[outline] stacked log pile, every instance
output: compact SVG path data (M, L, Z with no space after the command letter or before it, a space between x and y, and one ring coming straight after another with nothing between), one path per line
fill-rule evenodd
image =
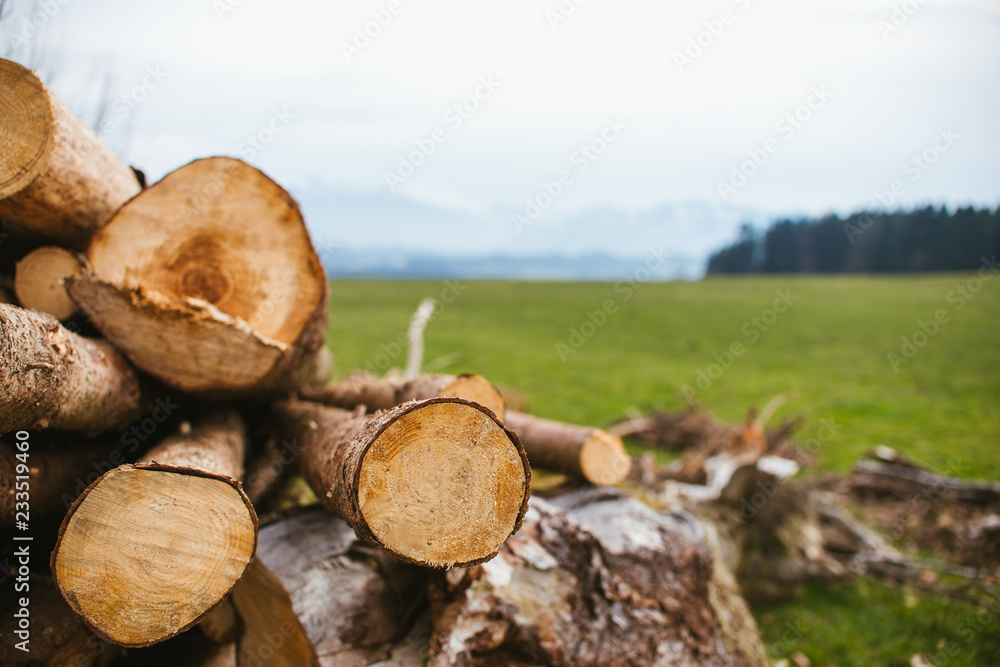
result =
M222 156L194 160L146 188L28 69L4 59L0 63L0 226L0 526L5 575L21 573L10 545L30 535L35 555L23 573L31 601L30 631L10 614L0 626L2 664L400 665L573 664L765 665L756 627L724 562L713 556L700 528L688 515L661 513L608 487L624 482L632 465L619 435L506 410L501 393L479 375L352 376L335 383L325 342L329 315L328 281L296 202L276 182L243 161ZM532 465L557 471L584 489L529 504ZM269 498L288 497L291 487L297 508L275 513Z

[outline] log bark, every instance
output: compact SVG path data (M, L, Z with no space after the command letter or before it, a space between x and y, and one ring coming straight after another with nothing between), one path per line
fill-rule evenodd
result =
M505 405L503 397L496 388L481 376L469 374L456 376L439 374L425 374L408 381L400 376L388 376L380 378L366 373L355 373L342 382L301 392L302 398L349 410L364 405L371 411L388 409L410 400L423 400L436 397L458 397L477 403L491 410L502 422L505 418Z
M223 412L204 421L184 433L166 439L137 464L121 466L103 475L77 500L62 523L52 559L52 570L67 602L101 636L124 646L147 646L168 639L193 626L225 598L246 571L256 548L257 516L234 476L240 475L246 440L241 421L234 412Z
M83 267L80 259L74 254L62 248L51 246L46 246L33 251L17 262L15 278L15 290L20 305L24 308L50 314L58 320L66 320L77 312L77 306L68 295L64 283L65 279L77 273Z
M28 589L15 596L28 595L30 606L28 653L15 647L21 640L14 632L19 629L19 621L10 614L5 614L0 622L0 663L6 667L75 667L81 665L88 667L103 667L111 663L120 653L117 647L108 645L93 635L83 622L66 603L49 576L32 574L28 581Z
M138 368L181 390L215 396L234 396L283 391L314 380L316 366L330 359L322 354L328 320L328 284L296 202L281 188L259 170L232 158L207 158L180 167L127 203L93 239L87 257L91 269L67 281L68 291L87 316Z
M226 645L236 641L239 629L239 621L231 597L225 599L214 609L200 621L199 627L206 637L218 644ZM253 563L248 570L253 567Z
M888 495L903 498L910 498L922 496L939 498L951 502L958 502L982 505L1000 505L1000 483L974 480L959 480L937 475L908 465L881 461L861 460L856 465L848 482L849 488L853 493L862 494Z
M30 70L10 60L0 59L0 142L5 148L0 164L0 216L43 235L61 245L83 251L94 232L108 222L117 209L140 191L140 185L131 169L120 161Z
M720 586L708 546L698 535L694 522L681 516L660 514L642 503L604 488L558 497L555 504L533 498L523 529L502 547L500 557L469 572L465 580L435 589L435 625L430 664L434 667L458 665L656 665L693 666L715 665L764 666L767 662L753 618L740 598Z
M239 665L250 665L272 651L266 665L297 667L312 664L341 667L368 665L388 657L395 643L405 635L420 604L425 601L426 571L398 561L358 541L349 524L316 506L279 514L262 525L257 557L252 569L258 569L258 579L249 576L234 590L233 598L244 624L239 643Z
M102 465L112 466L124 462L121 453L116 451L117 441L106 438L91 440L72 434L53 432L32 433L29 442L27 461L30 493L30 512L33 519L43 519L66 511L82 488L77 488L78 480ZM15 457L14 445L18 440L12 436L0 443L0 528L12 525L14 521L16 473L18 461Z
M594 484L610 486L620 483L627 477L631 466L631 461L620 438L604 430L552 421L512 411L507 414L506 424L517 433L533 466L565 473L582 478Z
M118 352L108 342L83 338L65 329L50 315L31 312L14 306L0 304L0 434L16 429L57 428L94 434L107 429L122 427L139 415L140 401L139 381L135 373Z
M302 472L324 506L345 519L362 539L403 560L431 567L465 566L493 558L499 545L520 526L529 495L530 468L516 436L481 406L458 398L437 398L403 404L370 417L305 401L285 401L274 408L275 427L300 447Z

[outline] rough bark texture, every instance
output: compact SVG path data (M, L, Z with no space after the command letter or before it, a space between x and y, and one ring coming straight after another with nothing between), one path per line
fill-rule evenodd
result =
M109 220L118 208L139 192L140 186L132 170L117 159L92 131L46 88L30 70L12 61L0 59L0 142L5 148L0 164L0 216L41 234L62 245L79 250L85 249L92 234Z
M245 439L239 418L233 413L222 413L165 442L147 454L148 463L122 466L106 473L85 491L64 519L52 558L52 570L67 602L97 633L115 643L127 646L147 646L169 639L197 623L227 596L244 574L256 549L257 518L252 506L231 475L240 473Z
M65 512L82 490L80 480L96 469L103 470L102 466L112 466L123 461L121 453L111 462L112 455L119 443L107 438L92 440L70 434L54 432L39 433L31 433L27 461L29 470L30 500L31 515L33 519L42 519L60 512ZM14 458L16 439L12 433L0 443L0 527L10 526L14 520L15 469L19 461Z
M275 517L262 525L257 560L270 572L279 586L271 595L246 596L249 577L234 592L234 598L245 622L244 609L252 602L251 614L259 615L261 602L282 613L272 614L269 626L256 623L252 628L246 624L240 643L241 665L250 664L263 646L275 647L275 656L266 664L298 666L310 664L301 658L295 662L291 656L302 651L296 641L296 626L302 630L319 664L325 667L361 667L389 657L395 643L405 635L419 606L425 600L426 572L395 560L357 541L353 529L342 520L317 507L292 511ZM276 648L273 637L284 639Z
M707 665L767 665L755 624L744 603L715 577L709 548L697 533L696 523L681 516L660 514L640 502L606 490L592 490L564 496L552 503L534 499L522 530L503 546L500 557L479 567L438 599L430 665L562 665L587 666L638 665L702 666Z
M28 644L29 652L20 651L14 645L21 640L15 633L18 628L18 622L11 613L5 613L0 621L0 663L6 667L104 667L113 661L119 652L117 647L110 646L94 636L59 594L50 577L34 574L29 578L29 591L16 594L15 598L26 594L30 600L30 639Z
M73 275L83 267L77 255L59 247L46 246L33 250L16 264L15 289L18 300L22 307L50 314L60 321L68 319L78 311L76 304L69 298L64 285L64 280Z
M94 237L87 251L91 270L67 281L68 292L97 327L139 368L170 385L187 391L215 396L278 392L315 380L316 366L330 359L322 354L328 320L328 284L296 202L264 173L232 158L207 158L179 168L129 202Z
M235 410L224 410L202 421L193 429L189 424L182 425L181 433L165 439L143 456L139 462L199 470L226 477L237 481L242 479L247 445L247 436L242 419Z
M502 421L505 417L505 406L503 397L497 389L480 376L467 374L457 376L438 374L425 374L411 380L392 375L380 378L366 373L355 373L343 381L329 386L312 389L302 393L304 398L344 409L353 409L362 405L367 407L369 411L388 409L411 400L423 400L435 397L458 397L475 402L491 410Z
M458 398L438 398L404 404L368 417L302 400L279 403L274 409L276 428L301 448L301 468L312 489L327 508L345 519L361 538L404 560L434 567L467 565L488 560L507 536L516 531L526 509L530 478L527 460L516 436L480 406Z
M117 351L105 341L85 339L67 330L49 315L29 311L0 303L0 433L18 429L51 428L80 431L92 434L108 429L122 427L139 415L140 392L137 376Z
M517 433L524 447L532 466L566 473L582 478L595 484L612 486L619 483L627 477L631 467L631 459L627 454L620 438L604 430L547 420L513 411L507 413L506 424Z

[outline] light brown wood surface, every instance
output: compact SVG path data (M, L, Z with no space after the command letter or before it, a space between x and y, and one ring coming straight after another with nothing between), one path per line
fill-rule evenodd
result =
M92 234L109 220L118 208L141 190L133 171L118 159L79 118L48 90L32 71L13 61L0 59L0 146L4 147L0 159L0 216L38 233L61 245L79 250L85 249Z

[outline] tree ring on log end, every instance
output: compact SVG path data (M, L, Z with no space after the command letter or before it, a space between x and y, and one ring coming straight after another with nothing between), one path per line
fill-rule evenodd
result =
M393 553L431 567L449 567L487 560L514 530L520 520L528 484L525 462L509 432L476 405L454 400L434 401L419 403L385 427L365 453L359 472L358 507L373 536Z
M197 622L223 599L244 574L256 550L257 518L249 502L232 480L196 470L148 464L136 466L125 465L108 472L87 489L64 520L52 559L52 569L61 592L69 604L99 635L123 646L147 646L175 636Z
M0 199L8 197L23 189L46 169L54 146L53 115L47 91L41 81L28 69L16 63L8 62L0 70L0 143L4 148L4 158L0 162Z

